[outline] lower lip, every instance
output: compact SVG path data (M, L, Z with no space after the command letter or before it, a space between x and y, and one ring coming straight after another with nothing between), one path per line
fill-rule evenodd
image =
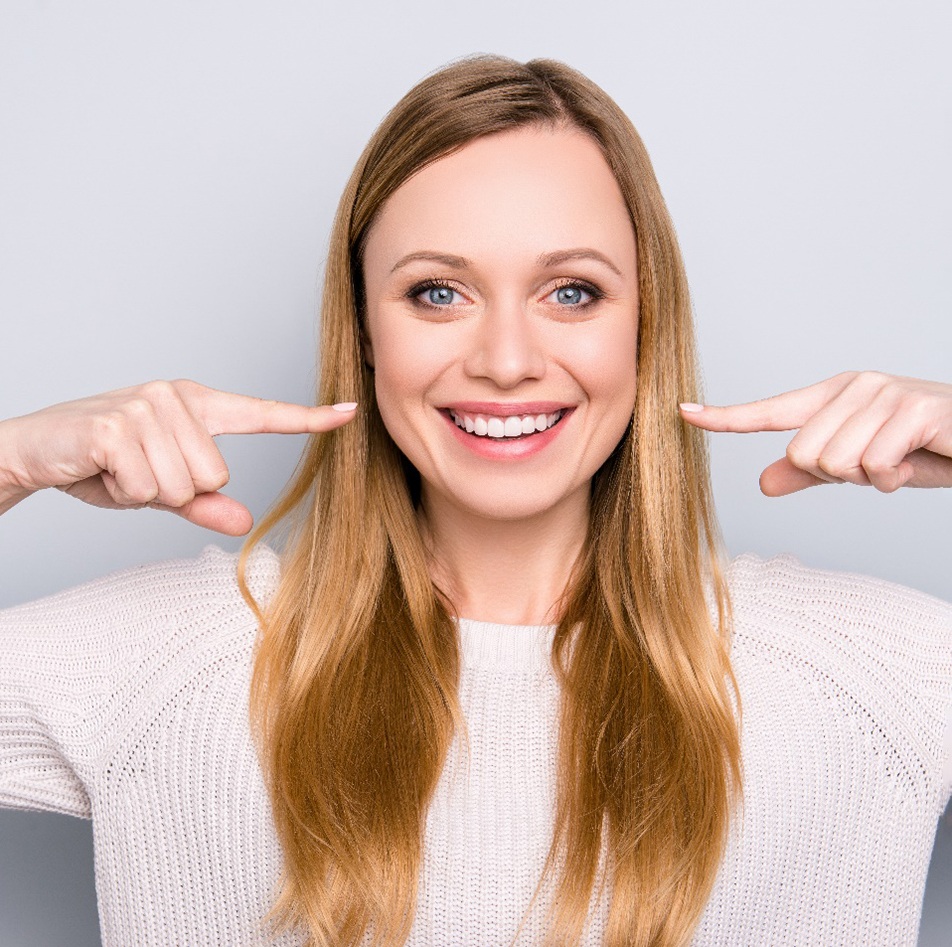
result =
M516 438L493 438L471 434L460 428L449 414L440 411L458 442L475 454L493 460L514 460L526 458L539 453L552 443L559 434L575 409L566 409L560 420L553 426L532 435Z

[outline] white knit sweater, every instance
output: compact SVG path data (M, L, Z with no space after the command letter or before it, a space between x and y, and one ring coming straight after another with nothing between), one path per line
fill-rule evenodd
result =
M0 613L0 806L56 811L93 820L97 892L104 947L264 945L255 925L268 908L281 859L247 723L247 695L256 625L235 584L235 555L208 545L199 556L129 569ZM729 847L694 942L697 947L781 947L785 945L914 946L936 823L952 791L952 776L943 764L952 699L952 604L873 578L809 569L788 555L765 560L746 554L732 561L730 575L736 622L733 662L744 704L745 809L733 824ZM508 945L538 880L552 831L558 689L546 664L552 629L463 621L460 626L463 667L460 696L472 739L471 770L454 744L428 817L418 907L409 945ZM250 571L252 592L266 599L280 572L275 552L259 546ZM607 910L606 900L594 907L583 943L600 944ZM539 943L544 904L537 903L519 944ZM288 936L273 943L299 945L304 939Z

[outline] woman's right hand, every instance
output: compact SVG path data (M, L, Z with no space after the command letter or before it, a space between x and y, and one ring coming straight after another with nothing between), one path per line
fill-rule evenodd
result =
M191 380L161 380L55 405L27 415L0 422L0 480L12 502L0 505L0 512L33 492L52 486L93 505L109 509L150 508L170 511L196 524L229 535L244 535L251 529L253 517L243 504L218 492L229 480L228 468L213 439L215 435L241 433L317 433L340 427L355 417L355 411L325 406L312 407L266 400L212 389Z

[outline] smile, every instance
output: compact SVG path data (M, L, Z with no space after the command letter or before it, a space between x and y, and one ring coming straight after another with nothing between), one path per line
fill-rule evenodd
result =
M540 401L509 405L487 402L460 403L438 409L438 413L444 418L450 437L470 454L496 463L523 462L537 456L548 456L554 441L560 439L577 406Z
M459 428L478 437L486 437L498 439L524 437L545 431L557 424L565 413L565 409L560 409L552 413L500 416L449 411L450 417Z

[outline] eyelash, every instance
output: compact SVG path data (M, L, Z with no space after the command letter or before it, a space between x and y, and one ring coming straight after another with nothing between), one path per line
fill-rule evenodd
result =
M415 285L406 293L406 297L417 305L436 310L450 309L452 306L439 306L417 299L421 294L433 288L444 288L460 292L447 282L439 279L429 279ZM580 303L576 305L567 305L564 307L575 311L585 309L602 299L605 294L590 283L575 279L567 279L560 282L551 290L550 294L560 289L569 287L582 289L592 297L589 301Z

